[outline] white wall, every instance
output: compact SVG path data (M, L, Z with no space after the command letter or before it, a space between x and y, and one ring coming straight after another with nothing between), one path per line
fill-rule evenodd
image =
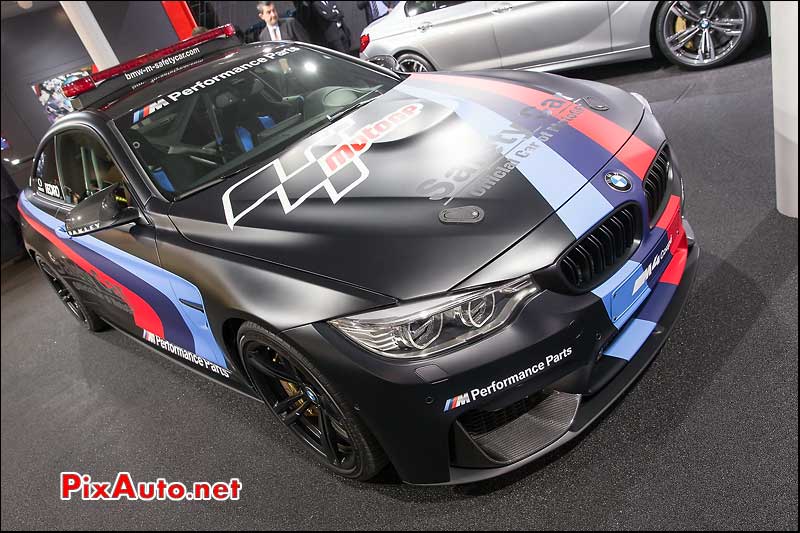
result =
M772 59L773 107L774 116L777 208L782 214L798 218L798 6L797 2L772 1L770 6Z

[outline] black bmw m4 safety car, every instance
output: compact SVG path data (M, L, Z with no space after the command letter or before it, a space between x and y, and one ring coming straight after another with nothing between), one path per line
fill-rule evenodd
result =
M342 476L367 480L390 462L404 481L417 484L462 483L500 475L549 452L579 434L623 392L659 352L690 291L699 251L683 211L682 181L675 158L645 98L608 86L547 74L503 70L448 74L401 74L319 47L287 42L238 44L230 27L222 27L65 86L77 110L57 122L40 142L30 182L19 201L26 247L71 313L93 332L108 323L177 362L261 401L329 468Z

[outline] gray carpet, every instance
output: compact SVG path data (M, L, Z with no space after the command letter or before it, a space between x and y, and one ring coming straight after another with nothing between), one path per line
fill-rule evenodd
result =
M798 529L798 313L797 222L776 213L774 197L770 57L763 47L731 66L705 73L688 73L656 60L568 73L614 84L648 97L685 169L689 214L704 252L693 295L662 354L626 396L583 437L559 453L496 480L463 487L420 488L401 485L389 470L375 483L346 482L327 474L300 452L258 404L211 383L137 345L113 330L96 335L83 332L69 317L34 268L27 263L4 269L2 285L2 528L223 528L589 529L596 528L671 529ZM89 473L97 480L110 480L120 469L129 471L138 479L213 480L241 477L244 492L239 502L84 503L58 500L58 475L63 469Z

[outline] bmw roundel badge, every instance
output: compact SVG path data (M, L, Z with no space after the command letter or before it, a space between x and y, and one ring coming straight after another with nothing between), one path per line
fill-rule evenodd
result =
M610 173L606 174L605 179L606 183L612 188L617 191L622 192L627 192L632 188L632 184L629 178L619 173L615 172Z

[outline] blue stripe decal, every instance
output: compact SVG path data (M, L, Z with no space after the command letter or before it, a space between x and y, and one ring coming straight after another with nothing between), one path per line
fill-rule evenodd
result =
M539 141L535 141L535 149L530 156L521 159L517 167L528 180L554 209L558 209L573 195L575 191L585 186L587 181L576 169L567 163L558 155Z
M22 194L21 201L26 209L80 255L147 301L161 318L166 340L175 344L223 367L227 368L224 356L213 336L204 315L179 303L179 297L196 302L203 302L199 289L184 279L158 266L125 252L89 235L70 238L60 229L64 223L35 206ZM201 319L193 314L203 315Z
M633 358L655 328L656 323L647 320L635 319L621 331L612 344L603 351L603 355L619 358L629 361Z
M556 210L580 188L585 186L588 182L576 169L548 146L532 137L520 141L517 137L505 145L497 139L490 140L500 146L503 155L519 161L517 168L528 180L542 197ZM484 137L506 130L515 130L519 128L509 119L479 104L465 100L447 93L442 93L418 86L425 83L415 80L413 84L408 80L396 89L409 95L430 100L450 108L462 119ZM528 150L526 158L511 153L524 142L525 146L534 142L536 149Z
M584 187L579 191L565 204L558 211L558 215L573 234L577 237L581 236L594 226L613 210L612 206L603 196L599 191L593 187Z
M527 105L513 99L470 88L446 84L447 94L462 98L496 112L533 133L536 138L557 154L579 174L583 176L585 181L591 178L597 170L607 163L613 155L586 135L568 125L568 121L558 119L547 112ZM404 82L403 87L409 83L442 89L442 85L432 79L423 79L413 78ZM590 112L587 108L584 113Z
M411 96L430 100L449 108L480 134L485 137L498 133L504 129L513 128L511 121L489 110L445 93L440 93L413 85L407 81L396 88ZM519 144L515 141L512 145L507 147L508 152Z
M629 260L610 278L591 292L600 298L603 302L609 317L612 317L612 301L613 291L634 273L642 267L639 263Z
M649 320L655 322L659 321L673 297L677 289L677 285L669 283L657 283L647 301L642 307L637 316L638 319Z

